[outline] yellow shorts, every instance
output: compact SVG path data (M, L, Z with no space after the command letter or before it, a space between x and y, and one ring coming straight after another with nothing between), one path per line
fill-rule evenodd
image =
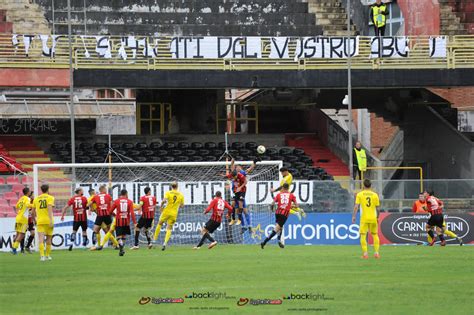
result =
M25 234L26 232L28 227L28 223L15 223L15 230L17 233L21 233Z
M43 233L48 236L52 236L53 234L53 227L52 227L48 224L39 224L41 225L37 225L37 232L39 233Z
M164 222L171 226L172 225L176 222L177 218L177 214L173 213L171 213L163 212L160 216L159 220L159 224L161 224Z
M378 223L371 223L361 222L359 232L361 234L366 234L370 231L371 234L377 234L378 232Z

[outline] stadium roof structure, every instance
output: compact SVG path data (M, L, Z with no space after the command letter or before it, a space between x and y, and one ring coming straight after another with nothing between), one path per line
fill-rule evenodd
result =
M0 103L0 118L40 118L61 119L70 118L71 112L69 99L65 98L7 98ZM109 116L133 116L136 112L136 105L134 99L79 99L74 103L75 119L90 119Z

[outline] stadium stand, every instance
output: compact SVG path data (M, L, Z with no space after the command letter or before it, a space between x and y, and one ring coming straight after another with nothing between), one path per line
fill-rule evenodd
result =
M234 35L294 35L305 36L322 34L322 27L316 24L315 15L308 13L308 4L293 0L270 0L254 1L248 0L238 1L210 0L178 1L166 0L162 1L127 0L119 2L99 1L88 1L84 9L84 1L72 1L72 7L73 33L78 34L99 34L130 35L152 35L156 33L171 35ZM50 1L46 0L37 1L43 8L47 19L58 34L67 34L67 0L54 1L54 14Z
M203 143L199 142L152 142L148 144L143 142L132 143L128 142L122 143L112 143L112 148L116 154L112 155L112 162L119 162L127 157L137 162L161 162L216 161L221 158L225 149L225 143L207 142ZM322 168L314 165L312 158L305 154L304 150L290 146L286 147L269 147L262 159L265 160L280 160L284 161L284 166L288 168L295 178L315 180L333 180L333 177ZM76 152L76 159L78 163L101 163L106 162L106 158L108 151L108 144L101 142L90 143L88 142L82 142L77 145ZM257 157L255 151L258 143L252 142L233 142L229 152L237 160L253 160ZM70 150L70 143L53 142L48 151L56 162L71 163Z
M441 10L440 14L441 28L441 33L451 35L460 34L474 34L474 2L470 1L448 0L439 0Z
M0 9L0 33L12 33L13 29L13 23L7 21L7 14L6 16L7 11L2 9L1 11Z

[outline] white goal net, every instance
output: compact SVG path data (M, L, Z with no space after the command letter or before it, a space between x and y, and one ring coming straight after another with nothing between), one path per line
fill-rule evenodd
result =
M223 176L230 168L230 162L219 162L143 163L65 164L46 164L34 165L33 177L34 191L36 196L40 194L40 186L45 183L50 185L50 194L56 198L56 214L67 202L77 187L83 187L85 197L89 196L89 188L98 191L99 186L106 184L113 199L118 198L121 189L127 189L129 198L135 203L139 202L140 197L144 195L144 188L150 187L153 195L157 198L158 206L164 196L165 192L169 190L172 182L178 182L178 190L184 194L185 200L185 206L180 209L177 221L174 225L169 245L196 245L201 238L200 231L209 218L211 213L202 214L212 198L217 191L221 191L226 200L231 204L232 198L230 186L230 181ZM260 243L265 237L266 229L274 224L274 214L270 211L269 206L274 196L270 190L279 186L281 161L260 161L256 166L247 176L248 180L246 198L247 208L251 216L241 215L241 225L229 225L229 221L224 217L220 228L213 233L214 237L220 244L251 244ZM251 166L253 161L235 162L245 171ZM59 225L63 228L71 226L73 222L62 222L56 217L55 228ZM160 211L156 211L153 232L158 221ZM166 230L162 228L158 241L162 242ZM93 224L94 215L88 217L90 228ZM80 233L75 242L80 246ZM130 246L132 242L133 235L127 239ZM140 236L141 241L145 240L144 235Z

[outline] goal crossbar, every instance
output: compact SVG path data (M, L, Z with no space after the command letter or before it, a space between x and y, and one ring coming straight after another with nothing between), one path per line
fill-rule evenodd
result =
M86 168L119 168L142 167L175 167L184 166L182 167L191 166L231 166L231 161L215 161L213 162L159 162L137 163L130 162L126 163L69 163L47 164L33 164L33 182L34 194L37 196L39 192L39 181L38 181L40 169L63 168L71 168L75 169ZM259 161L257 165L277 165L280 169L283 165L283 161L279 160L273 161ZM253 161L234 161L235 165L252 165Z

